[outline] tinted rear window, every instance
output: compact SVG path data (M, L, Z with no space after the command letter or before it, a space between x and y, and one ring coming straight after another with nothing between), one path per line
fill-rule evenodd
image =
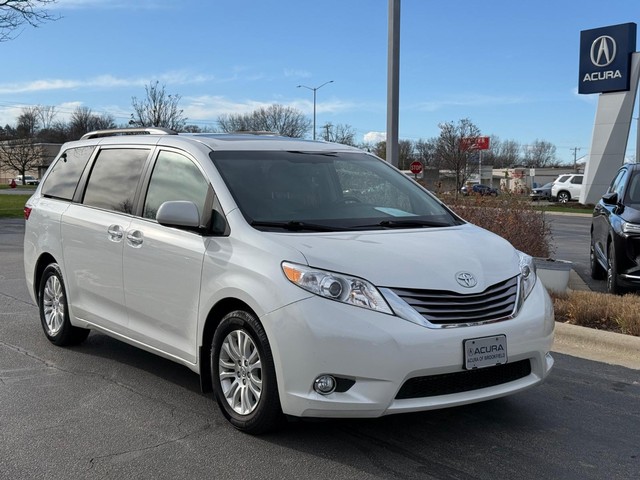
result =
M71 148L65 151L52 166L50 171L47 176L42 188L42 194L45 196L67 200L72 200L79 180L86 165L93 152L94 147L90 146L83 147Z
M149 154L149 150L143 149L128 149L107 149L100 152L93 166L84 197L83 204L125 213L133 213L137 188L145 162Z

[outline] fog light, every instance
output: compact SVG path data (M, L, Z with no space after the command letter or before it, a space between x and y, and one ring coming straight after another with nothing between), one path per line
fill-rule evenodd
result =
M313 386L315 391L323 395L327 395L333 393L336 388L336 381L334 377L330 375L321 375L316 378Z

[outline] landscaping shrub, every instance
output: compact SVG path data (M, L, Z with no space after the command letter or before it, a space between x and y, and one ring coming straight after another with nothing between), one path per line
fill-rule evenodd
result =
M444 202L456 213L467 221L492 232L506 239L516 248L534 257L548 258L552 255L551 236L551 229L544 212L536 208L529 199L507 194L496 197L479 196L442 198Z
M638 314L640 310L640 297L632 294L622 296L590 291L571 291L564 295L553 295L556 321L632 335L640 336L640 318Z

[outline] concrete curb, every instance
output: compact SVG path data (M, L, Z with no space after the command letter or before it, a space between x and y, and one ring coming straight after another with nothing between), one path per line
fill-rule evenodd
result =
M587 359L622 366L633 369L640 370L640 337L637 337L564 323L556 322L554 346L552 350L556 352Z
M552 350L556 352L587 359L622 366L633 369L640 370L640 337L632 336L569 324L556 322L554 346ZM569 281L569 289L576 290L590 291L590 289L574 270L571 270Z

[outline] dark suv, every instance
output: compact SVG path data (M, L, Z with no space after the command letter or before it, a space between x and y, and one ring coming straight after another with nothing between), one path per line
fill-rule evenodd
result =
M620 294L627 291L640 289L640 164L625 164L619 169L607 191L595 207L592 218L590 255L591 275L594 279L606 278L608 292Z

